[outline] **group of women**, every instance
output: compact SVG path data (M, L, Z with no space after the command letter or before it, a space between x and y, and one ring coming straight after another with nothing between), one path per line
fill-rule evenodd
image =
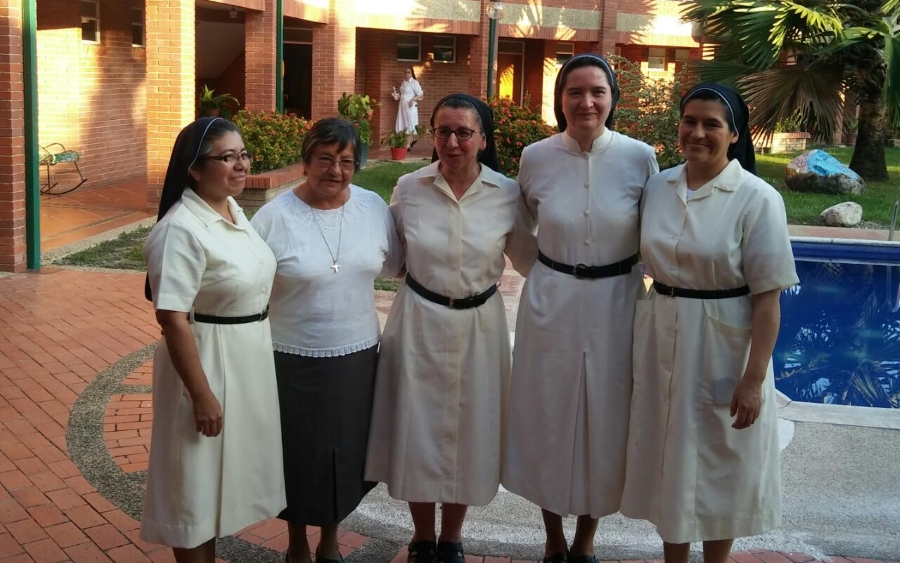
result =
M690 542L703 541L705 563L725 563L733 538L766 532L780 523L780 476L771 356L778 330L779 290L796 283L783 203L774 189L755 175L747 107L733 90L716 84L697 85L682 98L679 142L687 163L659 173L652 147L611 130L619 86L604 58L588 53L571 58L556 76L555 107L560 133L524 149L518 183L498 171L491 110L477 98L457 93L437 102L430 123L436 146L432 164L399 179L388 208L376 195L351 183L358 166L359 140L353 127L337 119L319 120L302 143L307 180L265 205L249 223L232 199L242 188L251 160L233 124L205 117L184 128L176 143L163 192L159 221L147 242L148 288L164 333L154 361L154 423L142 538L173 546L178 563L214 561L215 539L275 514L289 522L289 563L311 562L305 526L322 527L315 561L341 561L336 528L377 481L386 483L390 496L408 502L414 525L408 563L465 563L461 529L468 506L489 504L501 485L541 507L546 534L544 563L595 563L594 538L599 517L617 512L656 524L668 563L687 563ZM512 356L504 305L496 286L508 259L525 278ZM404 276L380 341L372 288L376 276ZM577 515L575 539L567 543L561 518ZM646 293L639 259L654 284Z

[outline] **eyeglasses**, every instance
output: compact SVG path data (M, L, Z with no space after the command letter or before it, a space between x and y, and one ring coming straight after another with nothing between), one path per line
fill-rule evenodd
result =
M327 155L321 155L314 159L318 167L329 170L337 163L342 171L346 172L350 172L355 170L357 164L355 160L351 159L341 159L339 160Z
M443 140L448 140L452 134L455 134L458 141L465 141L469 140L477 133L483 133L483 131L478 131L465 128L454 130L448 128L440 127L442 128L432 129L431 132L436 139Z
M221 161L227 164L234 164L239 159L248 163L249 164L253 162L253 155L245 151L240 153L229 153L224 155L208 156L203 159L208 160L216 160Z

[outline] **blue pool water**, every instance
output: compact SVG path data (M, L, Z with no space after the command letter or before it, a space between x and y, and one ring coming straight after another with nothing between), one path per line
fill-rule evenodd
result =
M855 405L888 408L900 408L900 246L830 243L796 240L792 243L800 284L781 293L781 326L773 357L776 387L793 400L816 403Z

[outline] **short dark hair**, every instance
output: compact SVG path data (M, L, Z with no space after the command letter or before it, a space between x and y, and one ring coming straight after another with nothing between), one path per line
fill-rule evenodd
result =
M359 171L360 161L360 149L361 143L357 127L348 121L335 117L329 117L318 120L307 133L301 148L301 158L305 165L311 164L313 150L320 145L338 145L338 152L342 151L350 145L353 150L353 156L355 163L355 170Z

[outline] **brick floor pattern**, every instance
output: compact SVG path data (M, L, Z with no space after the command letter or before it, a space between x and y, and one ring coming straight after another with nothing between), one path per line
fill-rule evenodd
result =
M67 453L66 432L71 409L81 392L100 373L118 360L156 341L160 335L150 306L143 298L143 274L99 272L47 268L39 272L0 277L0 563L101 563L174 562L170 549L141 541L138 536L139 523L100 495L84 477ZM152 366L148 362L126 377L122 384L136 386L136 393L111 395L104 414L104 439L110 455L126 473L146 470L152 419L152 396L143 392L151 382ZM246 541L281 551L287 549L286 523L270 518L236 534ZM753 550L731 554L733 563L805 563L819 561L805 554ZM339 532L340 551L346 558L368 541L366 537L350 531ZM503 558L466 555L467 563L526 563ZM863 559L836 557L821 560L827 563L886 563ZM500 291L511 295L518 290L519 281L509 278ZM389 311L389 299L378 300L379 313L383 316ZM402 547L390 563L404 563L407 551ZM311 547L318 545L318 533L310 533Z

